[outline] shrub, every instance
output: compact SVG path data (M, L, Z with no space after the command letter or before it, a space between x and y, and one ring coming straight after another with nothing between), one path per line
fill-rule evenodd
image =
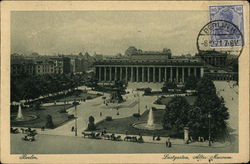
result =
M138 118L139 116L140 118L140 114L138 113L134 113L133 116L134 117Z
M68 119L74 119L75 118L73 114L71 115L70 116L69 114Z
M86 99L89 100L93 98L91 96L87 96Z
M58 113L67 113L66 109L62 109L58 111L60 112Z
M154 103L154 104L158 104L162 105L161 98L157 99Z
M154 107L153 108L152 106L152 110L155 111L158 109Z
M113 120L111 116L107 116L106 119L106 121L112 121Z
M150 88L146 88L144 91L144 95L150 95L152 91L152 89Z

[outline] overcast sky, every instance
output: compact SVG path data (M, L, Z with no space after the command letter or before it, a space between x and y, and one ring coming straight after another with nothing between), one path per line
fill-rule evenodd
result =
M120 11L66 11L40 12L12 12L11 19L11 53L19 53L28 54L32 52L37 52L42 55L54 55L59 53L70 54L74 54L87 51L91 54L95 52L99 54L112 55L119 53L123 53L130 46L134 46L143 50L153 50L160 51L164 48L171 48L173 55L177 55L189 53L193 54L197 52L196 43L197 36L201 28L209 21L209 17L207 11Z

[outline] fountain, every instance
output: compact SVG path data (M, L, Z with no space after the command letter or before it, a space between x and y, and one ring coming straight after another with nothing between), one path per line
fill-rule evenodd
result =
M163 129L162 125L160 124L154 123L154 121L153 112L152 107L149 111L148 119L147 122L144 122L132 124L134 125L132 126L138 129L149 130L158 130Z
M20 103L19 105L17 118L16 116L16 120L23 120L24 118L22 114L21 105Z
M18 107L18 111L17 115L11 115L11 122L14 123L29 121L34 120L38 118L38 116L34 115L30 115L24 116L22 113L21 102Z

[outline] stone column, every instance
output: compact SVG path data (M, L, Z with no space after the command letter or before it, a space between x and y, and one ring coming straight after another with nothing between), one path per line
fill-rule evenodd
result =
M128 79L128 67L124 68L126 69L125 74L125 81L127 82L128 81L127 77Z
M165 71L164 75L165 73L164 80L167 81L167 67L165 67Z
M124 68L120 67L120 80L122 80L122 69Z
M142 67L142 82L144 82L144 67Z
M194 67L194 76L196 77L197 76L196 71L196 67Z
M115 82L117 79L117 67L115 67Z
M136 82L139 82L139 67L136 67Z
M200 69L200 77L203 77L204 73L204 68L202 66Z
M131 77L130 81L133 82L133 67L131 67Z
M106 81L106 76L107 78L106 72L107 70L105 66L104 68L104 81Z
M155 67L153 67L153 82L155 82Z
M109 81L112 81L112 67L109 67L110 72L108 73L110 73L109 76Z
M185 70L184 72L184 67L182 67L182 81L184 84L184 79L185 75L184 77Z
M188 77L190 77L190 67L188 67Z
M147 74L148 74L147 79L148 77L147 81L150 82L150 67L148 67L147 70L148 71Z
M99 81L103 80L101 78L101 67L99 67Z
M173 82L173 67L170 67L170 81Z
M178 84L179 80L179 76L178 67L176 67L176 81Z
M159 66L159 82L161 82L161 68Z

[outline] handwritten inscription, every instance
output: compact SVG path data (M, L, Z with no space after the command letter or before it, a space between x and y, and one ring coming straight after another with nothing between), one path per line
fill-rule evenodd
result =
M38 159L35 155L31 154L33 155L23 154L18 158L22 160L27 160L36 159L37 160Z

